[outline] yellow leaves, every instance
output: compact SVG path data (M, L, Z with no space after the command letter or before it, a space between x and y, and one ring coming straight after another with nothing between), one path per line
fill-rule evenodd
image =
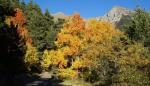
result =
M49 54L48 50L45 50L43 55L42 60L41 66L44 68L47 68L52 64L51 57Z
M81 44L81 39L79 37L75 36L70 40L70 46L74 47L82 45Z
M118 62L119 64L124 65L128 65L141 66L146 65L150 63L150 59L145 58L142 52L144 51L144 47L143 47L139 44L133 44L135 45L130 45L128 49L126 51L121 57Z
M79 58L78 56L77 58L72 64L71 68L77 70L80 68L86 68L92 65L93 65L93 60L88 58L82 58L84 57L80 58L82 57Z
M65 69L60 69L58 70L58 74L59 76L64 78L65 76L65 78L74 79L78 77L78 72L75 70L70 69L72 68L69 68Z
M73 39L72 35L69 34L59 33L57 39L57 45L62 46L64 44L69 44L69 42L71 39L72 37Z
M8 24L10 27L11 23L11 17L9 15L7 18L6 16L5 23Z
M71 56L72 55L76 55L78 52L78 48L76 47L71 47L65 46L67 47L63 47L62 49L65 55L67 56L67 55Z
M54 51L55 50L49 51L45 50L43 56L42 62L41 65L43 68L47 68L51 65L55 65L59 67L60 68L64 68L67 64L67 62L64 57L64 52L63 54L62 50L58 49L60 50Z
M61 68L65 68L63 67L67 66L67 60L65 59L65 55L61 49L60 49L56 52L55 56L56 54L56 57L53 62L53 64L58 64L58 67Z
M30 70L30 67L36 64L38 61L39 60L38 57L37 53L36 48L35 48L30 44L27 45L27 50L24 58L24 62L25 62L28 69Z
M86 28L87 28L85 31L86 39L89 40L93 41L94 42L103 42L105 40L111 40L113 36L116 36L122 33L116 29L115 30L115 26L110 23L104 21L90 20L87 22Z
M34 63L38 60L36 50L33 46L32 48L32 45L28 44L27 47L27 51L25 57L25 62L29 62Z
M81 41L77 36L73 36L70 34L59 33L57 38L56 45L60 47L60 46L67 45L73 47L80 46L81 42Z
M76 60L75 60L72 64L71 68L74 69L82 68L83 66L83 60L78 60L80 59Z

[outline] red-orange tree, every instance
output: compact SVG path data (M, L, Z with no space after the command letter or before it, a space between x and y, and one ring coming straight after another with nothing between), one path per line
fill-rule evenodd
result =
M11 16L10 23L16 26L17 27L17 31L21 38L20 42L24 42L25 44L26 53L24 57L24 62L28 70L31 70L31 68L29 67L37 65L35 64L38 63L38 57L36 48L32 46L32 40L28 35L28 31L25 27L26 19L22 11L22 10L17 8L16 10L15 8L15 12L16 12L14 16L12 18Z

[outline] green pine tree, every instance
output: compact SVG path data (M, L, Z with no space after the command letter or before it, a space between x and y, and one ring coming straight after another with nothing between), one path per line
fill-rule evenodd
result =
M150 13L146 12L147 11L140 9L142 8L137 8L133 14L132 15L130 20L129 20L125 23L124 24L121 28L122 28L129 37L130 39L135 41L143 43L145 47L149 47L150 49Z

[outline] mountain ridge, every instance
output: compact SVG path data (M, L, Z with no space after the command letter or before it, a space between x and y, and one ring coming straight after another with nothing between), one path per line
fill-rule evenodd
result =
M115 6L109 10L106 14L103 15L105 16L100 16L86 19L85 17L84 20L93 19L99 20L103 20L116 24L120 23L120 21L121 21L123 17L129 18L129 17L133 11L127 8L120 6ZM56 20L60 18L63 19L64 19L69 15L65 15L63 12L59 12L55 14L52 15L54 16L54 20Z

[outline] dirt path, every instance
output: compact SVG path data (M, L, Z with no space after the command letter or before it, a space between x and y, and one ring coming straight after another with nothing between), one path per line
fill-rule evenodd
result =
M0 86L62 86L58 83L60 83L63 81L56 79L58 78L56 78L52 76L53 74L49 72L44 72L40 74L38 75L40 76L32 76L29 74L24 74L16 75L12 77L11 75L7 74L0 74Z
M57 79L52 76L52 73L48 72L44 72L40 74L39 73L39 77L35 77L31 76L33 77L30 76L22 77L23 79L20 84L22 84L19 86L62 86L58 84L62 82L62 81Z
M44 72L35 76L32 75L31 77L31 75L26 73L13 76L8 73L7 74L5 73L6 74L2 73L0 75L0 86L93 86L89 84L91 83L87 83L81 80L68 80L62 81L55 77L54 78L54 74L50 72Z

